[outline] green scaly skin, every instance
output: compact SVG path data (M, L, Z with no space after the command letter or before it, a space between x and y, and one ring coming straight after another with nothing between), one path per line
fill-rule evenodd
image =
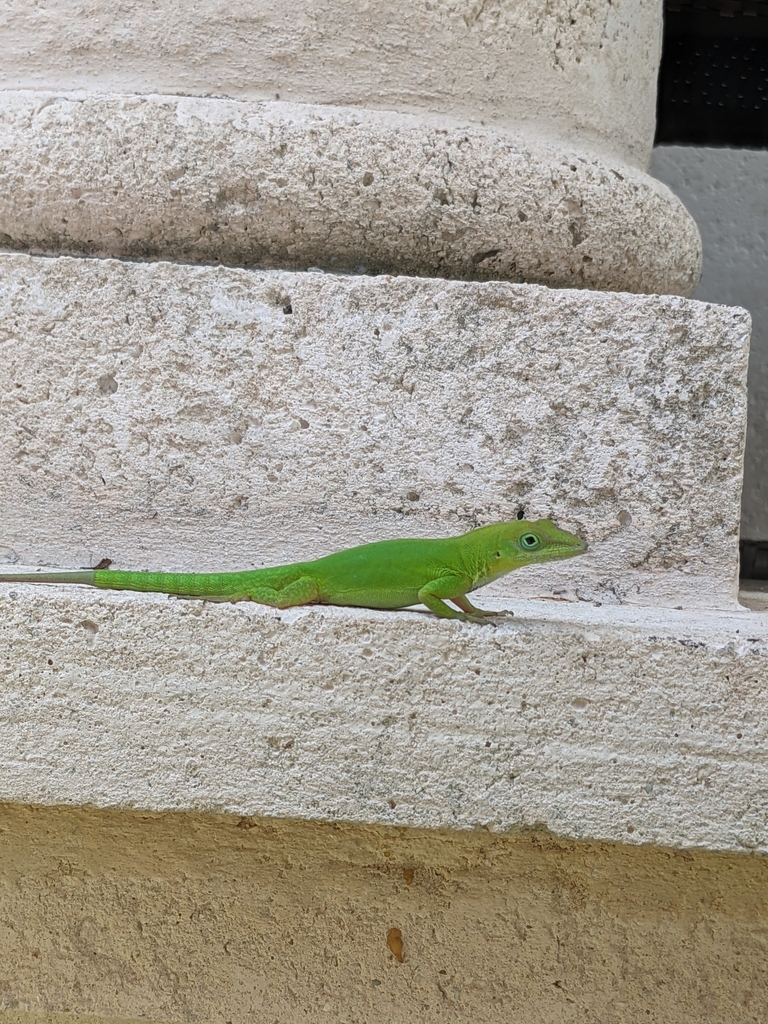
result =
M46 571L0 575L0 582L71 583L90 585L101 589L157 592L212 601L249 600L281 609L304 605L319 604L393 610L422 603L439 617L486 623L494 613L475 608L465 595L516 569L529 564L572 557L586 551L585 541L558 528L550 520L516 521L482 527L458 537L437 540L411 539L382 541L355 547L313 561L243 572L200 574L104 570ZM446 604L446 600L458 607L458 612Z

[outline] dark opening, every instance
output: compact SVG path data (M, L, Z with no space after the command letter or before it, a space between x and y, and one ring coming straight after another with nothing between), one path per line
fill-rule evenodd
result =
M663 45L659 79L656 143L768 148L768 0L665 0Z
M768 580L768 541L740 541L740 578L750 580Z

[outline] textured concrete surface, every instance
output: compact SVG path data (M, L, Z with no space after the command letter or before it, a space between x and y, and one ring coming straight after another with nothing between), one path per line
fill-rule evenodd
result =
M7 1011L0 1007L0 1024L162 1024L156 1018L152 1019L148 1016L130 1019L123 1017L116 1017L111 1014L106 1015L84 1014L76 1012L38 1012L12 1009ZM65 1000L67 1005L72 1004L71 996Z
M239 569L318 556L348 545L397 536L442 536L519 515L550 518L588 539L592 551L575 561L521 570L495 585L497 594L567 596L600 602L735 607L737 551L749 320L745 311L668 298L558 291L532 286L250 271L217 268L0 256L0 555L5 563L74 567L113 558L116 568L199 570Z
M679 195L698 222L704 242L704 270L695 297L707 301L745 306L752 313L753 327L749 372L749 404L742 515L742 537L754 540L768 540L768 152L764 150L733 150L721 148L664 146L654 150L653 173Z
M430 834L409 830L221 819L188 815L157 816L83 810L0 807L0 1006L25 1008L0 1014L1 1024L71 1024L73 1019L50 1011L88 1014L82 1024L198 1021L239 1024L261 1021L383 1024L484 1021L496 1024L645 1024L762 1024L768 1015L768 971L765 953L768 858L556 841L546 835ZM402 939L401 963L386 941L395 928Z
M615 159L597 157L578 145L553 146L525 136L511 136L481 128L453 128L409 116L284 103L253 104L177 97L58 96L48 93L0 93L0 245L41 251L231 263L306 269L313 266L471 279L508 279L556 286L691 295L700 274L700 240L693 220L664 185Z
M349 105L435 115L465 124L482 122L504 128L520 128L601 149L646 167L654 135L656 83L661 37L661 0L525 0L512 3L481 0L393 0L382 6L363 0L283 0L279 5L269 0L118 0L108 5L92 0L6 0L0 7L0 85L6 88L46 88L137 93L156 92Z
M76 1024L120 1024L160 1024L157 1019L153 1020L146 1016L130 1019L123 1017L118 1018L111 1015L101 1015L74 1013L65 1012L65 1013L34 1012L22 1010L4 1010L0 1007L0 1024ZM72 1001L68 998L67 1003Z
M743 610L730 615L605 608L548 601L512 602L516 617L493 628L441 621L417 610L394 613L319 608L277 613L262 606L206 604L151 595L113 594L74 588L4 585L0 589L0 731L0 800L18 803L199 811L432 828L505 830L542 825L564 837L768 853L768 725L764 714L768 660L768 616Z

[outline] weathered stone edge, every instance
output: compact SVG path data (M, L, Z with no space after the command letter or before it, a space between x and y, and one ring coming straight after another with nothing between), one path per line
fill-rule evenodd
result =
M701 273L701 244L695 223L676 197L655 179L617 160L537 138L474 127L445 126L427 118L351 108L279 102L260 103L184 97L0 92L0 245L37 252L206 261L300 269L311 267L481 280L491 279L616 291L692 295Z

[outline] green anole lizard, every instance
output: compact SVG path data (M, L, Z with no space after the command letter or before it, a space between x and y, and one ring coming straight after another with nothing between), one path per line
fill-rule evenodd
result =
M496 613L475 608L465 595L524 565L575 556L586 550L586 542L558 528L550 520L527 521L519 520L479 528L458 537L443 539L405 539L376 542L344 550L316 560L241 572L217 573L174 573L102 569L42 571L0 574L0 583L66 583L90 585L101 589L157 592L212 601L249 600L281 609L310 604L353 606L376 609L398 609L422 603L439 617L485 623ZM445 601L455 604L459 611L450 608Z

